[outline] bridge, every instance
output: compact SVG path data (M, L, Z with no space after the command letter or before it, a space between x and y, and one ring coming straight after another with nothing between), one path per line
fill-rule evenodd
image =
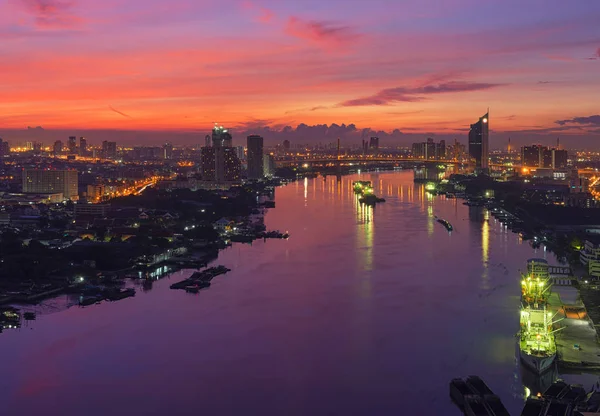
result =
M358 156L323 157L325 156L307 157L299 157L291 159L281 158L276 158L275 162L278 167L290 166L307 165L306 167L315 165L320 166L330 166L349 165L353 164L362 165L370 163L403 163L420 164L469 165L465 160L441 159L418 159L404 156L400 157L396 156L379 156L375 157L371 156L362 156ZM496 168L520 169L520 166L507 166L500 164L490 164L489 167Z

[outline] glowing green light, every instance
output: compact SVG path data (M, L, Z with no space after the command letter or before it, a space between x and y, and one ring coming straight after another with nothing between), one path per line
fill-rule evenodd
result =
M425 189L431 191L435 190L436 186L434 183L427 183L425 187Z

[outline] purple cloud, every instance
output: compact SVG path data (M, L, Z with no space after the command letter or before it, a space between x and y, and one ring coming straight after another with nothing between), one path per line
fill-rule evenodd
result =
M69 28L79 25L83 20L72 13L72 9L74 5L74 1L48 0L21 0L21 4L28 12L34 16L36 26L42 28Z
M567 125L574 125L572 124L581 125L600 126L600 115L591 115L593 116L581 117L575 117L571 119L558 120L554 122L562 126Z
M436 84L432 84L414 88L400 87L384 89L373 95L345 101L338 105L342 107L376 105L389 105L395 102L413 102L425 100L425 95L448 93L468 92L484 90L504 85L505 84L476 83L457 81Z

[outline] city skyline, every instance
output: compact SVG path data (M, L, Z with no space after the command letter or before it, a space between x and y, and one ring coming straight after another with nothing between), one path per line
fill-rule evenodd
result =
M116 2L32 0L4 2L0 7L0 35L4 49L0 133L7 141L43 134L56 140L55 131L70 131L96 140L93 131L123 131L126 137L155 135L158 142L181 136L181 142L209 130L214 122L230 126L236 135L260 134L268 141L297 140L297 126L305 126L316 142L324 139L323 126L342 126L340 135L360 139L365 128L368 135L386 135L403 145L428 136L447 140L465 137L474 116L489 106L494 114L494 130L490 131L492 149L496 138L535 141L563 139L565 146L579 147L593 144L600 133L600 123L594 91L600 86L596 75L600 58L600 39L595 24L600 16L600 4L588 0L566 6L562 1L504 2L484 5L468 0L439 5L432 1L388 2L384 1L356 2L342 8L337 1L296 3L287 1L171 2L168 8L161 1L129 2L126 7ZM215 36L214 29L227 27L227 32ZM475 18L485 13L485 22Z

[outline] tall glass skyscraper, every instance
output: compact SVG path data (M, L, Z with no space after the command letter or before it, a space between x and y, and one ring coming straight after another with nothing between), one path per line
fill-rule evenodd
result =
M484 115L485 116L480 117L478 122L474 124L471 124L469 134L469 156L476 161L475 168L479 171L483 171L488 169L489 151L489 112Z

